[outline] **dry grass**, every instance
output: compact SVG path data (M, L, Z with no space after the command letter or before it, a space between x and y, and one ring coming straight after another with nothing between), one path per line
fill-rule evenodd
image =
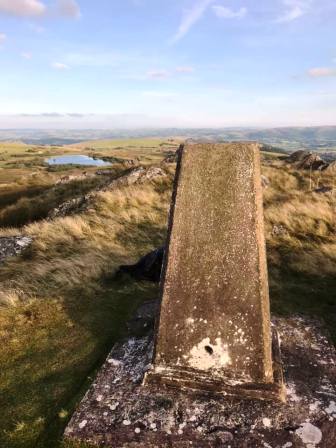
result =
M20 262L16 259L8 263L1 269L0 278L2 285L2 302L13 302L15 297L22 299L48 295L56 297L69 291L79 290L87 297L100 290L99 280L112 274L119 265L130 261L130 253L134 254L133 259L161 243L165 232L169 193L159 193L151 186L143 186L136 188L129 188L98 194L94 205L87 214L60 218L50 222L44 221L32 224L22 229L22 233L34 237L33 246L25 253L25 263Z
M157 287L128 280L112 281L113 275L119 265L134 262L141 255L163 243L165 237L168 208L173 175L173 166L167 180L98 194L90 209L85 213L48 222L42 221L30 224L20 229L8 228L0 231L0 235L28 234L34 237L33 246L20 257L8 261L0 270L1 293L0 300L4 306L0 310L0 364L1 409L4 415L0 421L0 448L59 448L62 431L74 407L93 378L95 371L115 341L121 337L125 320L141 301L157 296ZM265 190L265 210L272 310L278 313L287 314L299 312L323 318L336 338L336 304L334 291L336 287L335 197L331 194L313 194L310 189L317 184L333 185L332 177L317 178L309 173L292 170L276 160L262 168L272 184Z
M336 274L336 240L335 236L336 224L336 191L322 194L311 192L311 180L313 188L322 180L324 186L333 186L333 178L325 174L321 180L321 175L316 174L312 180L310 173L296 171L289 168L275 166L265 167L264 172L271 180L271 185L265 192L265 219L268 243L270 250L270 256L275 264L279 252L287 254L288 267L307 274L316 275L329 275ZM278 235L274 231L275 227L282 228Z
M270 178L271 184L264 194L265 210L265 218L267 242L271 304L273 311L283 314L301 313L324 319L335 342L336 338L336 303L334 291L336 287L336 190L329 193L318 194L311 191L322 185L334 187L335 179L324 173L313 173L292 169L279 162L275 162L268 166L264 167L264 174Z
M1 408L5 415L0 421L0 446L13 448L58 447L62 430L78 399L86 388L89 381L88 377L103 360L107 352L122 333L125 321L132 311L144 300L156 297L157 287L152 285L121 280L113 281L112 276L120 264L133 262L142 254L162 243L165 237L167 213L170 193L164 181L135 188L127 188L99 194L91 209L86 214L58 219L51 222L43 221L26 226L21 230L24 234L33 236L34 242L31 248L21 257L10 260L1 268L0 281L2 286L0 300L3 306L0 310L0 337L3 342L0 348L0 386L2 391ZM19 233L13 229L6 230L5 234Z

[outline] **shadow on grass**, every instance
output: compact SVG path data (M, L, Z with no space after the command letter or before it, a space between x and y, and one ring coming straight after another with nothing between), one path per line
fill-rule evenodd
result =
M336 341L336 277L331 275L326 276L300 272L290 269L287 265L284 259L279 269L270 266L270 288L271 308L274 313L286 316L297 314L306 315L315 318L322 319L325 323L335 345Z
M14 322L16 337L15 345L22 344L21 350L16 358L2 362L2 375L4 379L2 390L1 407L3 414L0 424L0 448L52 448L60 446L64 428L73 411L90 384L114 343L125 335L125 323L143 301L156 298L158 291L155 285L147 283L139 283L128 279L110 282L107 286L104 294L90 298L75 297L60 306L55 301L38 305L34 304L22 309L21 317L25 322ZM26 317L29 309L30 323L36 327L29 332L29 339L26 338L28 322Z

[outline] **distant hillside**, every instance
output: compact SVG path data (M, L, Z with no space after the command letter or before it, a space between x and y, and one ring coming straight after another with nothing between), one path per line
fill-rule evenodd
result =
M141 129L119 130L33 130L0 130L0 141L9 140L15 141L20 140L28 144L49 145L67 145L92 140L105 140L131 138L137 138L158 137L162 138L173 137L179 137L197 139L203 139L216 142L221 141L233 141L242 140L259 141L276 148L290 152L299 149L305 149L321 151L325 151L336 150L336 126L325 126L323 127L288 127L267 129L255 128L231 128L213 129L209 128L199 129L179 129L175 128L169 129Z

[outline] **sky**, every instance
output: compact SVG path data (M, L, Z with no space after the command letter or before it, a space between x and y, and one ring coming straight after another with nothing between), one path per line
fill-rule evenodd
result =
M336 0L61 0L0 0L0 128L88 128L92 129L162 127L251 127L336 125Z

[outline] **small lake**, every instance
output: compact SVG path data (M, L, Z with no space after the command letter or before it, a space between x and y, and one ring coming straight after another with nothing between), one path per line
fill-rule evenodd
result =
M72 165L93 166L107 166L112 164L103 160L94 158L84 155L66 155L62 156L58 156L52 157L46 160L47 165Z

